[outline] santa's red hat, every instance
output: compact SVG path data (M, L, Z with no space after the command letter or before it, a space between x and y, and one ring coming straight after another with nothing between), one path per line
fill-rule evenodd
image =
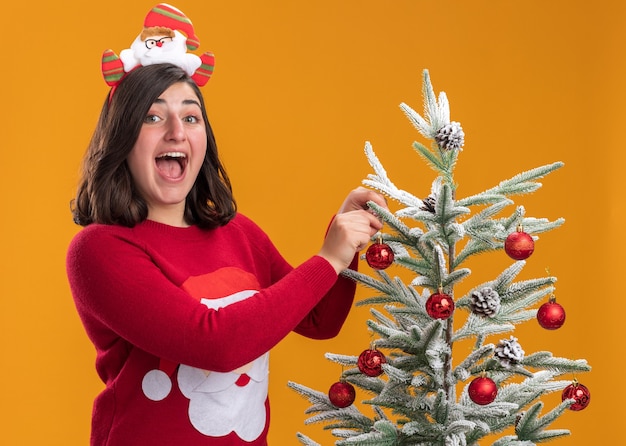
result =
M180 10L166 3L161 3L151 9L144 21L144 27L164 27L182 32L187 37L186 44L189 50L196 50L200 44L198 37L195 34L191 20Z

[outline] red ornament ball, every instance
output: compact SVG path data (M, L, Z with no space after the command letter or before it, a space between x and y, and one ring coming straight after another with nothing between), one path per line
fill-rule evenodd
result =
M360 355L358 359L358 367L361 372L368 376L373 377L379 376L383 373L382 364L386 363L386 358L383 353L376 349L369 349L363 351Z
M551 300L540 306L536 316L539 323L544 329L553 330L560 328L564 324L566 316L565 310L561 305L557 303L555 299L549 299Z
M472 401L480 405L485 405L489 404L495 400L498 391L495 382L491 379L487 377L477 377L469 384L468 393Z
M534 241L531 235L518 229L518 230L508 235L505 241L504 248L508 256L516 260L523 260L528 258L534 252Z
M575 381L564 389L562 393L562 400L570 399L574 399L576 401L568 408L574 411L578 411L582 410L586 408L590 402L590 392L587 387Z
M435 319L448 319L452 314L454 310L455 306L454 301L451 296L441 292L437 292L429 297L426 302L426 310L429 316Z
M387 268L393 263L394 259L394 255L393 251L390 246L384 243L378 242L371 245L366 252L366 260L369 266L377 270L382 270Z
M354 401L356 396L356 392L354 386L347 382L343 381L340 381L333 384L330 388L328 394L331 403L337 408L344 408L350 406Z

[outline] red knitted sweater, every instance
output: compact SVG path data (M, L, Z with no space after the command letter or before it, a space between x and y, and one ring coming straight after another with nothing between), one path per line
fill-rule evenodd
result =
M267 352L291 331L313 338L321 339L336 336L353 302L355 283L339 277L325 259L315 256L294 269L283 259L264 232L250 220L239 213L230 223L217 229L177 228L147 220L133 228L93 224L78 232L69 247L67 259L68 278L79 315L96 350L96 369L106 387L94 402L91 444L95 446L146 445L265 445L269 423L269 401L267 397Z

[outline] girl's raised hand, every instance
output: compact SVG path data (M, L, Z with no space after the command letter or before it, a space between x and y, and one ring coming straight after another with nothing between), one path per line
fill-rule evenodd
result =
M331 224L319 255L329 261L338 274L349 266L353 259L355 254L369 244L371 237L382 228L382 222L373 213L368 210L367 201L373 201L383 208L387 208L386 201L384 197L376 192L365 188L360 187L350 192L344 201L338 213Z

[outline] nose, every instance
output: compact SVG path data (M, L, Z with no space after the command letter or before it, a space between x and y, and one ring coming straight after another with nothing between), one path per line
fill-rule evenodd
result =
M168 120L168 124L167 131L165 136L167 140L176 141L182 141L186 139L186 134L183 122L176 117L173 117Z

